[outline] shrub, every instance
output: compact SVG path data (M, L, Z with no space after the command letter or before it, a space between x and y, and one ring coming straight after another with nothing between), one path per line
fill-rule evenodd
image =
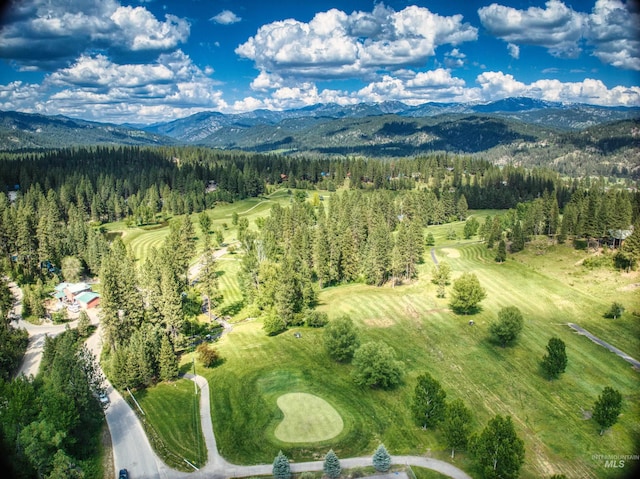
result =
M328 315L323 312L311 311L306 315L305 322L306 326L311 327L316 327L316 328L325 326L328 322Z
M274 311L270 311L264 316L263 323L263 330L270 336L274 336L286 330L287 326L283 318Z
M353 359L354 369L352 373L355 383L361 386L378 387L384 389L391 389L402 383L403 371L403 363L395 359L395 351L383 341L364 343L355 353Z
M518 308L514 306L509 306L501 309L498 314L498 321L490 325L490 332L494 340L504 347L514 342L517 338L522 330L524 321L522 314Z
M613 302L610 307L604 315L605 318L614 319L616 319L622 315L625 309L623 305L617 302Z
M200 362L206 367L212 367L216 365L221 359L218 352L216 348L213 347L206 343L201 343L196 350L197 357Z
M347 316L342 316L331 321L324 330L324 343L325 349L331 358L339 362L350 362L355 352L360 345L360 341L352 320Z
M598 268L612 268L614 265L614 259L612 255L606 254L602 255L586 257L582 264L586 268L592 270Z

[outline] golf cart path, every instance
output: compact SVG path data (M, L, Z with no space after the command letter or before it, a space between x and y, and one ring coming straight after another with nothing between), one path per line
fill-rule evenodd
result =
M212 478L219 479L231 477L247 477L257 475L272 475L273 464L246 465L236 465L228 462L219 454L216 443L211 420L209 385L206 379L200 375L185 374L184 377L195 382L200 389L200 411L202 423L202 431L208 452L208 463L197 471L190 473L172 471L169 477L178 479L195 478ZM451 464L440 460L419 456L395 456L391 455L391 464L416 466L427 468L441 473L454 479L473 479L469 475ZM312 461L310 462L291 463L291 472L318 471L323 471L324 461ZM342 468L364 467L372 465L372 456L339 459Z
M590 333L586 330L578 325L573 323L568 323L569 328L570 327L580 334L585 336L595 343L600 345L624 359L626 361L632 364L636 370L640 370L640 362L621 350L604 341Z
M431 257L435 265L438 266L439 264L438 260L435 253L435 247L432 247L430 250Z

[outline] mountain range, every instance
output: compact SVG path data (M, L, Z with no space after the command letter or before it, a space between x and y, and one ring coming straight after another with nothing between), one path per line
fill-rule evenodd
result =
M605 107L583 104L551 102L527 98L508 98L490 103L429 103L413 106L398 102L362 103L353 105L321 104L285 111L258 110L236 114L224 114L217 112L201 112L185 118L151 125L118 125L54 116L13 112L0 112L0 150L8 151L104 144L143 145L195 145L219 148L291 154L339 154L395 157L416 155L431 151L442 151L464 154L480 154L495 162L509 161L528 165L552 162L570 167L577 153L592 160L605 156L611 164L634 170L640 162L640 107Z

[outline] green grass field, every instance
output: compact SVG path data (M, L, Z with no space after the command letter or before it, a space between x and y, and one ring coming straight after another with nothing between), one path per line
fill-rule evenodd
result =
M218 205L214 208L207 211L212 220L211 230L221 229L226 243L233 243L236 239L236 229L232 223L233 213L237 213L239 217L244 217L248 219L250 229L256 229L255 220L259 217L267 217L273 204L278 203L284 206L290 202L292 197L285 188L275 191L268 195L256 198L249 198L232 203ZM125 244L130 246L135 257L142 263L152 248L159 248L169 232L169 223L177 218L170 218L163 224L127 228L124 221L104 225L105 231L112 234L120 234ZM191 217L197 238L196 250L201 251L202 235L198 222L198 214L193 213ZM334 193L324 191L317 192L326 199Z
M283 414L283 418L274 431L276 438L281 441L291 443L313 443L333 439L343 430L343 421L339 414L330 404L320 397L306 393L288 393L278 397L277 404Z
M135 396L145 414L141 418L152 425L152 429L155 434L148 434L152 440L152 444L164 462L175 468L189 472L193 470L187 466L183 459L187 460L197 466L205 465L207 458L207 452L202 433L199 409L199 396L195 395L193 381L182 379L171 383L161 383L153 387L139 391Z
M449 461L449 452L438 431L425 431L414 425L408 411L417 375L427 371L440 381L450 399L461 398L472 411L474 432L479 432L494 414L510 414L525 444L526 456L521 478L532 479L562 473L571 478L621 478L626 471L608 468L593 456L635 454L640 440L640 374L623 360L568 328L565 323L573 321L638 359L640 355L640 321L631 313L640 311L639 289L640 275L604 270L589 271L578 263L589 253L574 250L568 246L552 246L541 256L530 250L511 256L505 264L496 264L490 251L476 240L445 240L450 225L428 227L436 239L436 258L450 262L454 278L465 272L474 272L488 292L480 312L472 317L476 325L468 326L469 317L457 316L448 309L448 298L436 298L436 286L430 283L431 259L428 250L416 281L393 288L354 284L322 289L319 308L332 318L348 313L358 325L362 341L382 340L392 346L406 367L405 383L393 391L363 389L352 384L350 365L335 364L323 351L322 330L297 328L275 337L267 337L256 320L240 322L217 345L225 363L214 369L198 368L198 373L207 377L212 388L212 414L219 451L230 461L241 464L270 463L281 448L293 460L321 459L330 447L342 458L372 454L380 441L394 454L426 454ZM343 430L332 439L298 445L281 440L276 432L284 417L277 398L290 393L309 393L325 399L343 419ZM516 346L503 349L488 342L488 328L501 307L518 306L526 318L523 332ZM604 386L613 386L622 392L625 404L619 422L602 437L595 422L585 419ZM566 373L551 383L540 374L539 362L552 335L566 342L569 364ZM240 256L228 255L219 263L225 308L242 317L242 299L236 277ZM614 299L624 304L627 312L618 320L605 320L602 315ZM477 472L469 455L460 451L453 462L475 477ZM132 248L144 240L142 235L131 240ZM463 222L453 225L461 239ZM473 212L482 218L488 212ZM173 407L182 407L176 398Z

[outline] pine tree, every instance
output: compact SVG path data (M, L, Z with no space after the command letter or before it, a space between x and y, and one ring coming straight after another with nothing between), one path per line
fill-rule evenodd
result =
M290 479L292 475L288 458L280 450L279 452L275 459L274 459L272 472L275 479Z
M506 246L505 241L501 239L499 242L498 247L496 252L495 261L499 263L503 263L505 261L507 257Z
M164 381L169 381L177 378L179 370L178 360L174 352L168 337L163 334L161 342L161 346L159 356L159 371L160 379Z
M358 262L358 257L356 245L354 239L353 234L350 228L345 228L340 239L340 244L341 248L340 253L340 259L339 270L340 280L348 282L353 281L357 278L359 265Z
M468 204L466 199L464 195L461 195L457 202L456 208L458 220L462 221L465 220L468 214Z
M222 301L222 295L219 288L217 265L213 249L210 247L205 249L205 251L202 257L202 267L199 273L199 279L201 288L208 301L208 314L210 323L212 319L212 310ZM209 243L209 241L205 241L205 245Z
M313 258L315 273L321 288L328 284L331 279L330 252L330 246L325 217L320 217L315 231L315 235L313 245Z
M383 218L377 218L367 239L367 249L365 261L365 276L367 284L380 286L387 280L389 272L389 266L391 263L392 239L388 228Z
M337 456L332 449L326 455L324 461L323 470L326 476L331 479L336 479L340 477L341 471L341 467L340 462Z
M383 444L380 444L376 450L374 454L372 459L373 465L376 471L382 472L386 472L390 469L391 463L391 458L387 450Z
M90 325L90 318L85 310L80 310L79 317L77 325L78 333L83 338L88 336Z
M159 309L166 331L170 333L174 341L182 331L184 323L184 314L182 308L182 299L179 281L170 268L165 267L162 272L161 280L160 284L161 288L161 295Z
M625 239L622 246L621 250L626 254L629 260L630 266L633 270L640 262L640 222L636 222L634 226L632 234Z
M425 245L428 246L434 246L435 244L435 239L432 233L432 232L429 231L426 236L425 239Z
M592 417L600 426L600 435L603 435L605 431L616 423L620 414L622 407L622 396L620 392L610 387L605 387L603 391L596 401L593 410Z
M510 248L513 253L518 252L523 250L525 245L525 240L524 233L522 229L521 222L518 220L516 220L512 231L512 242Z
M441 261L438 265L434 266L432 270L432 282L438 286L437 297L441 298L445 298L445 286L449 284L450 281L451 269L450 265L446 261Z
M560 339L555 337L551 337L546 347L547 353L542 360L541 365L546 374L549 379L555 379L559 377L559 375L565 371L567 364L567 357L565 347L565 343Z

